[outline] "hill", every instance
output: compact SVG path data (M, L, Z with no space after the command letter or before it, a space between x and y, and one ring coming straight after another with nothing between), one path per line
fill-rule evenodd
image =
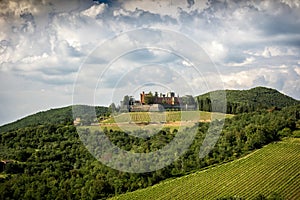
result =
M73 119L72 106L66 106L68 107L57 108L39 112L35 114L31 115L28 116L11 123L4 125L0 127L0 133L16 129L32 126L51 124L53 125L60 124L69 124L73 123ZM89 109L91 110L95 108L96 110L96 115L98 116L102 114L104 114L108 112L108 108L107 107L97 106L96 107L90 106L81 106L83 105L77 107L87 110L85 109Z
M219 136L211 133L209 128L211 124L218 127L222 121L214 121L210 124L201 122L191 127L186 127L181 133L179 130L167 128L147 137L134 137L140 134L145 134L145 130L137 130L136 132L113 130L109 128L97 131L97 126L83 126L80 137L77 129L72 123L72 106L41 112L0 128L0 199L105 199L120 194L151 186L170 178L178 177L237 159L250 153L268 144L288 136L300 137L300 104L279 109L269 110L261 110L249 113L238 114L230 118L226 118L222 132ZM176 135L180 137L189 136L192 132L196 134L193 142L184 154L173 163L165 168L152 172L140 174L123 172L109 168L95 159L83 144L86 139L90 142L88 146L92 152L99 149L99 142L105 134L113 144L124 150L139 153L154 152L170 143ZM218 141L213 147L205 146L213 149L204 157L199 157L200 149L208 135L210 140ZM78 106L76 112L79 117L89 111L94 111L94 107L88 106ZM109 115L109 109L105 107L96 107L96 116ZM244 172L237 172L232 180L242 178ZM250 188L256 184L256 179L247 179ZM290 187L292 178L281 184ZM179 114L174 112L175 116L170 116L170 120L178 118ZM139 164L136 160L132 160L131 164L135 166ZM285 155L282 159L285 163L289 156ZM279 178L289 177L288 173ZM219 186L219 190L223 190L224 185ZM272 190L272 184L266 180ZM269 163L259 163L263 166ZM141 117L137 112L136 118ZM175 153L179 148L175 147ZM289 165L286 169L291 170Z
M148 188L118 196L112 199L201 199L214 199L228 197L239 197L248 199L252 199L260 195L267 197L271 196L275 192L285 199L300 199L300 174L299 170L300 164L300 139L290 139L283 142L272 143L266 146L241 159L225 164L182 177L172 180L166 181Z
M284 107L296 105L300 103L300 101L294 99L286 95L285 95L274 89L263 87L257 87L247 90L225 90L226 94L227 108L227 113L232 114L236 114L246 112L250 112L263 109L279 109ZM211 100L210 95L215 95L224 91L218 90L217 91L213 91L196 97L199 105L199 109L205 111L211 111Z
M288 106L296 105L300 103L300 101L296 100L277 91L278 90L262 87L258 87L248 90L226 90L227 110L227 114L237 114L239 113L256 111L262 109L279 109ZM73 122L72 110L72 106L65 107L52 109L46 111L42 111L37 113L18 120L14 122L1 126L0 127L0 133L20 128L31 126L43 125L48 124L69 124ZM211 94L221 92L219 91L214 91L195 97L198 101L200 110L211 112L211 103L210 96ZM84 114L83 110L84 111L88 111L96 109L96 114L98 118L101 115L109 115L109 108L100 106L92 107L94 106L87 106L79 105L77 111L78 112Z
M106 129L102 131L86 127L81 132L85 137L79 137L76 126L65 124L51 124L32 126L17 129L6 132L0 134L0 199L102 199L154 185L169 178L179 177L209 167L237 159L263 146L287 136L299 136L300 126L300 105L269 112L265 111L239 114L231 118L226 118L222 133L218 136L209 133L209 123L200 123L192 127L187 127L183 132L167 129L160 131L156 134L149 137L135 137L131 133ZM113 144L127 151L142 153L153 152L164 147L172 141L175 135L179 137L189 136L192 132L196 134L193 142L184 155L180 156L174 163L162 169L147 173L140 174L134 173L128 173L112 169L104 165L95 159L83 144L84 140L88 139L90 151L95 151L99 149L99 142L106 135ZM210 139L219 139L206 157L199 158L200 147L208 134ZM257 180L249 179L248 185L255 185ZM288 154L281 158L283 162L287 162ZM260 166L269 166L267 158L265 163L260 163ZM132 159L131 165L136 166L139 162ZM282 179L290 178L288 174L283 174ZM237 172L236 179L244 172ZM215 121L211 123L218 126L219 121ZM145 133L144 130L133 134ZM285 183L290 186L289 179ZM293 169L287 166L288 171ZM179 148L175 147L174 152Z

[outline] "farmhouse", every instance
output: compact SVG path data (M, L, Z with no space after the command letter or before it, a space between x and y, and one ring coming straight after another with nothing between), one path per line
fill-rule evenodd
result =
M79 117L75 117L77 118L73 121L74 126L76 126L80 124L81 120Z

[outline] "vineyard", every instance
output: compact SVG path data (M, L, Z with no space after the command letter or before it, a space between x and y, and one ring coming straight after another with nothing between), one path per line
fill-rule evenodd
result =
M219 113L215 113L200 111L182 111L184 112L177 111L173 111L171 112L135 112L123 113L116 116L114 116L102 122L105 123L123 123L127 122L142 123L164 123L180 121L203 121L208 122L212 119L225 117L224 116L224 114ZM231 115L225 115L227 117L233 116Z
M235 161L192 174L179 178L163 182L157 185L115 197L114 199L215 199L223 197L240 197L248 199L252 199L256 197L260 194L265 196L269 196L274 192L280 195L285 199L300 199L300 173L299 169L300 165L300 139L289 139L282 142L273 143L262 148L245 157Z
M194 125L198 122L209 122L215 119L221 119L225 117L232 117L233 115L228 114L208 112L202 111L170 111L166 112L135 112L123 113L110 117L110 118L100 122L100 126L103 128L107 128L113 130L133 131L138 130L146 130L153 131L160 130L164 128L169 128L172 130L181 128L186 127L190 127Z

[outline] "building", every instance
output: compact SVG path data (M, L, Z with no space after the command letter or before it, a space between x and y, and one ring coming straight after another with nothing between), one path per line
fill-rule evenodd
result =
M81 123L81 119L79 117L75 117L77 118L73 121L74 126L76 126L80 124Z
M160 93L160 96L156 91L154 95L150 92L146 94L144 91L140 94L140 102L142 105L149 104L158 104L163 105L176 106L180 105L180 101L179 97L180 96L176 97L174 92L170 92L165 95L165 94Z
M140 95L140 101L135 100L134 98L130 98L129 105L129 110L130 112L151 111L158 111L156 112L163 111L169 109L175 110L179 110L181 109L179 96L176 97L174 92L170 92L166 94L165 94L160 93L159 96L157 92L155 92L154 96L151 92L147 93L146 93L143 91Z
M122 112L144 112L153 111L176 110L195 110L198 108L194 99L191 95L189 95L181 97L175 95L175 92L169 92L165 94L160 93L159 95L156 91L153 95L152 92L146 93L143 91L140 95L140 100L136 100L133 96L130 96L126 95L123 100L123 101L120 102L120 107L119 111Z

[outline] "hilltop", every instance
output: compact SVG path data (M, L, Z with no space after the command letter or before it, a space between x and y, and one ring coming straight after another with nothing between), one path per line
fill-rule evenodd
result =
M28 116L11 123L4 125L0 127L0 133L16 129L27 127L35 127L33 126L52 124L50 125L65 124L71 124L73 123L73 119L72 106L66 106L68 107L57 108L39 112L35 114L31 115ZM94 110L95 108L96 114L97 116L104 115L108 113L108 107L98 106L95 107L91 106L83 106L81 105L80 107L86 110Z
M285 95L274 89L263 87L257 87L247 90L225 90L226 94L227 108L227 113L232 114L236 114L246 112L250 112L263 109L280 109L284 107L296 105L300 103L300 101L286 95ZM211 111L211 100L210 95L216 95L221 92L224 92L224 90L217 90L200 95L195 98L198 100L199 105L199 109L205 111Z

